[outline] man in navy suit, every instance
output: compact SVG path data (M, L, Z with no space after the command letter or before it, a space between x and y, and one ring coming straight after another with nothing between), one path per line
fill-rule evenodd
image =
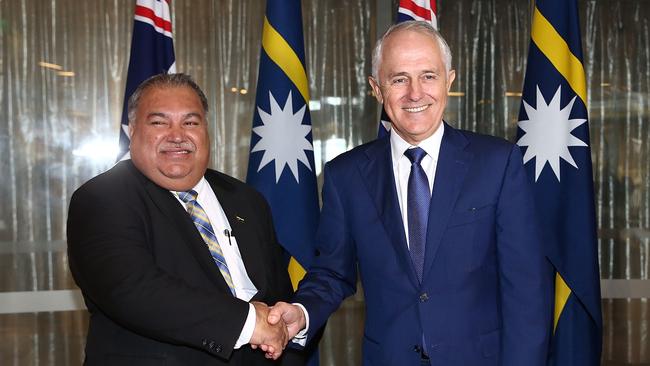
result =
M532 366L545 364L552 314L550 269L542 253L541 229L535 217L531 189L525 176L519 147L504 140L455 129L442 120L449 90L454 78L449 47L437 31L425 22L404 22L391 27L378 42L373 55L373 74L369 81L377 98L393 122L390 136L359 146L328 163L324 170L323 205L316 241L318 257L301 283L292 304L280 302L270 311L269 322L275 322L282 318L287 324L290 336L306 337L306 342L346 298L355 292L359 270L365 296L366 310L363 356L363 365L495 365Z

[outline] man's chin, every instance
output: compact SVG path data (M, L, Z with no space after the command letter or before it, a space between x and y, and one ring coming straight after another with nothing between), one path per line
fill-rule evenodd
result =
M174 191L185 191L194 187L202 177L202 174L192 174L194 170L186 166L173 165L159 170L153 177L148 177L156 184L166 189Z

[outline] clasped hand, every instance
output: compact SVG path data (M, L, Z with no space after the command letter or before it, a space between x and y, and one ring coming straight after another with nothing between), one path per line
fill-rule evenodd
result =
M255 309L256 313L256 324L253 334L249 343L253 349L259 348L266 353L266 358L277 360L280 357L289 340L296 336L299 331L305 328L305 317L302 311L298 306L282 302L279 302L271 308L265 304L260 302L251 302Z

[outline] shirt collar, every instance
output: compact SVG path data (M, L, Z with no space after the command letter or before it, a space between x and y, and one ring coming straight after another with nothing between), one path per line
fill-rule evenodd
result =
M437 161L440 149L442 138L444 134L444 121L432 135L420 142L417 146L421 148L435 161ZM410 148L417 145L412 145L407 142L400 136L391 129L390 135L391 153L393 162L397 162L403 156L405 151Z
M201 178L197 184L192 188L190 189L197 192L197 198L203 196L208 183L205 179L205 177L201 177ZM180 192L181 194L181 191L172 191L177 197Z

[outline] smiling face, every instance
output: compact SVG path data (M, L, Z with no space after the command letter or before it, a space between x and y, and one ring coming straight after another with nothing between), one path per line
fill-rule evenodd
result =
M197 93L186 85L178 87L152 87L143 91L134 119L129 125L129 133L131 141L130 150L133 163L144 175L163 188L176 191L184 191L193 188L205 173L209 160L209 139L205 112Z
M394 131L410 144L415 145L432 135L442 123L442 116L447 103L447 94L455 77L454 70L446 71L440 46L433 36L412 30L400 30L388 36L383 42L378 72L378 80L371 77L369 81L379 102L383 104L386 112L392 121Z

